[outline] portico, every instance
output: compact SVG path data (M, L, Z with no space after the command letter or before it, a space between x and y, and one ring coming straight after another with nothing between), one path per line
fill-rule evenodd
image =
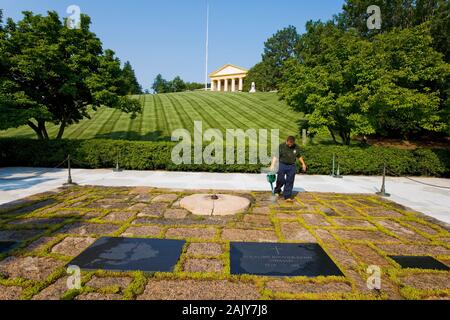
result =
M243 82L248 73L247 69L228 64L214 72L209 75L211 79L211 91L234 92L243 90Z

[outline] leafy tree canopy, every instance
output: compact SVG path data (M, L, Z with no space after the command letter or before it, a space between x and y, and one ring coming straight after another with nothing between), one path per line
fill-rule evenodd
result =
M143 109L139 102L124 95L124 81L119 61L111 50L103 51L101 41L89 30L91 21L88 16L82 14L80 29L69 29L56 13L52 11L45 16L24 12L23 20L16 22L9 18L0 31L0 57L2 72L0 78L0 129L29 125L40 139L49 139L46 126L49 122L59 126L57 138L62 138L65 128L85 118L89 118L89 108L96 109L101 106L116 108L134 116Z
M142 88L138 81L136 77L135 72L131 65L130 61L126 61L122 70L122 76L124 79L125 83L123 93L126 94L131 95L135 95L142 94Z
M162 74L158 74L156 77L152 86L152 88L155 92L159 94L164 93L169 93L178 92L191 91L205 88L204 87L204 84L192 82L186 82L182 80L180 76L176 76L173 80L169 81L163 78Z
M264 91L270 91L278 89L278 83L281 79L282 75L282 68L285 61L294 56L296 47L299 40L299 34L294 26L290 26L281 30L280 30L265 42L264 48L264 52L262 55L262 61L255 66L250 70L245 82L244 90L248 90L252 82L256 83L258 89Z
M448 0L347 0L343 7L343 12L336 16L336 20L339 26L347 30L350 28L355 28L364 36L371 36L378 33L387 32L391 31L396 28L402 29L417 26L425 22L430 22L430 29L435 49L444 54L447 62L450 62L450 4ZM379 31L375 30L368 30L366 23L368 17L367 8L371 5L376 5L380 7L382 20L382 27Z
M432 48L432 38L427 24L402 30L397 29L375 36L372 41L361 37L356 30L345 31L330 23L311 23L307 24L307 33L300 38L298 57L287 62L284 71L284 77L280 87L280 96L293 108L304 113L309 126L312 131L325 127L336 141L339 136L344 144L349 144L352 134L371 134L398 135L406 138L410 136L424 131L449 132L449 105L444 102L442 93L446 79L450 73L450 65L444 62L441 55Z

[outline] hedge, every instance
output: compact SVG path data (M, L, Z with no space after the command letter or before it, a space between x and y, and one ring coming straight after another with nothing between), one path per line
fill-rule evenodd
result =
M0 166L49 167L55 167L65 159L69 153L74 160L73 166L83 168L111 168L115 166L118 149L120 153L120 165L123 169L132 170L153 170L219 172L258 173L262 166L258 165L185 165L177 166L171 162L171 153L174 143L168 142L143 142L108 140L55 140L45 141L21 139L0 139ZM333 154L337 154L337 161L340 165L341 173L345 175L381 175L383 165L385 161L392 175L404 176L421 176L450 177L450 149L424 149L409 150L387 147L370 147L317 145L304 147L304 154L309 167L309 174L330 174Z

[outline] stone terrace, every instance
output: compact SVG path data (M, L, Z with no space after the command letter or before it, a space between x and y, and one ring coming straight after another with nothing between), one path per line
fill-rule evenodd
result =
M183 196L207 191L187 191L141 188L75 187L33 196L14 203L0 207L0 242L18 242L17 246L7 254L0 254L0 300L15 299L74 299L78 300L163 299L450 299L450 272L402 269L387 255L429 255L450 266L450 233L446 226L408 209L374 196L307 193L298 194L294 203L271 203L269 193L233 193L248 198L253 202L248 212L229 217L196 217L178 206ZM82 273L82 290L67 290L66 264L101 236L115 236L148 238L185 239L187 243L173 273L144 274L140 272L116 273L102 271ZM229 256L229 241L299 243L319 243L344 273L344 277L321 277L312 279L303 277L281 278L230 275ZM382 290L370 291L366 284L368 265L379 265L382 269Z

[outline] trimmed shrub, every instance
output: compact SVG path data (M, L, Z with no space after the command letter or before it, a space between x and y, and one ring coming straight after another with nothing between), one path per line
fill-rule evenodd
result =
M171 160L171 152L176 143L168 142L149 142L106 140L52 140L48 141L17 139L0 139L0 166L55 167L63 161L69 153L73 161L73 166L81 168L114 168L118 153L121 167L130 170L157 170L180 171L214 172L259 173L262 165L216 165L196 164L174 165ZM383 164L386 163L391 175L406 176L425 176L450 177L450 149L424 149L408 150L384 147L329 146L325 145L309 146L303 148L305 158L309 167L309 174L331 174L333 153L343 175L378 175L382 173Z

